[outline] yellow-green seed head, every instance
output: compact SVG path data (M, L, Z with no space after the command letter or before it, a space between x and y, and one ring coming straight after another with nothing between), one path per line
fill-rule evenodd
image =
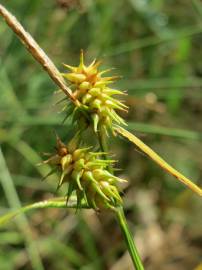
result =
M89 206L95 209L104 208L113 208L122 203L122 200L119 194L117 187L117 183L125 181L125 180L119 178L108 172L107 167L109 163L115 162L111 160L105 160L98 158L104 153L98 153L90 152L90 148L76 148L74 139L66 145L57 137L57 142L56 153L44 162L53 166L55 165L58 170L61 174L60 179L58 184L58 188L67 182L68 184L67 201L74 190L77 196L78 208L82 200L86 200Z
M109 84L113 83L118 77L116 76L108 77L104 77L103 74L109 72L110 70L99 71L98 68L100 66L101 62L94 60L90 65L86 66L83 59L83 53L81 50L80 63L78 67L73 67L68 65L64 65L71 71L68 73L63 73L63 75L67 80L71 82L75 89L73 93L75 98L79 103L87 112L93 127L94 131L97 132L97 130L100 125L106 130L113 130L113 123L120 124L125 124L124 120L117 114L117 111L127 111L127 106L113 96L116 95L125 95L123 92L109 87ZM73 119L78 121L81 117L81 112ZM75 111L78 109L76 107Z

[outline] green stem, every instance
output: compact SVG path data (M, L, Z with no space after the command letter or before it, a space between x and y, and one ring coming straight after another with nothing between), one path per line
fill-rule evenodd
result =
M138 270L144 270L143 263L142 265L141 259L139 255L136 247L132 236L129 230L128 226L124 212L123 207L118 207L116 213L118 222L124 236L125 241L129 252L135 269Z
M125 217L124 211L122 205L121 207L117 207L115 212L116 212L118 222L124 237L127 248L129 252L135 269L138 270L144 270L144 268L137 250L132 236L129 230L126 218ZM98 132L98 138L100 146L101 151L108 153L108 147L106 139L106 136L101 127L100 128ZM111 173L113 173L113 169L110 165L108 169ZM108 159L107 155L106 154L105 158Z
M43 201L41 201L25 206L6 214L2 216L0 216L0 227L4 225L12 219L19 215L27 212L34 209L56 208L62 208L66 209L67 208L71 208L76 209L77 205L77 202L76 197L72 196L68 202L68 204L67 205L66 198L62 197L55 198ZM83 208L87 208L88 210L88 205L85 203L83 201L81 207Z
M102 130L102 126L100 126L99 125L97 134L100 147L100 150L103 152L108 153L108 146L105 133L103 129ZM113 169L111 165L109 163L108 168L109 172L113 174ZM107 154L105 154L104 157L106 160L109 159Z
M97 133L100 146L101 151L104 152L108 152L108 146L106 141L106 137L101 126L100 125L98 129L99 129Z

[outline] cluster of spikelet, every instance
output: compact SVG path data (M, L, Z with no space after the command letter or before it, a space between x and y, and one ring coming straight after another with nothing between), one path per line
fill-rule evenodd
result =
M122 200L119 194L117 186L118 182L122 182L126 181L115 176L108 172L107 167L109 163L113 163L113 160L104 160L99 158L105 153L99 153L90 152L88 148L76 148L76 138L72 139L66 146L57 136L56 154L52 156L44 162L57 167L61 171L61 176L59 181L58 188L64 183L68 182L67 201L72 193L76 192L77 199L77 203L78 209L80 205L82 200L85 200L90 207L95 209L106 208L113 208L122 203Z
M102 77L103 74L108 72L110 70L99 71L98 68L101 62L94 60L88 67L84 63L83 56L83 52L81 51L80 59L80 63L78 67L74 67L64 64L70 71L70 73L63 73L63 76L71 83L74 88L73 94L78 103L78 107L72 104L67 106L70 106L70 112L72 112L74 116L74 121L81 119L82 115L81 110L85 111L90 120L93 125L94 130L96 133L99 127L103 127L106 132L113 129L113 123L120 124L125 124L124 120L117 114L117 110L123 111L127 111L127 106L117 99L112 96L117 95L125 95L125 93L116 89L109 88L109 84L113 83L117 78L117 76L107 77Z

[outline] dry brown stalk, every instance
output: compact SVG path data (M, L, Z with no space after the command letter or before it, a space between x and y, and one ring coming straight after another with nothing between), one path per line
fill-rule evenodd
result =
M44 69L49 75L51 78L68 97L75 103L75 99L70 88L67 86L62 76L59 71L51 60L37 43L29 33L25 31L25 30L18 20L2 5L0 3L0 14L5 20L8 25L16 34L23 44L35 59L41 64Z

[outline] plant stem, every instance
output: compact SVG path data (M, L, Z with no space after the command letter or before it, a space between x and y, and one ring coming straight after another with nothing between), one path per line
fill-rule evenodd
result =
M0 4L0 16L2 16L5 20L8 25L15 33L22 42L22 43L31 54L40 64L49 75L51 78L59 87L65 94L67 96L71 99L71 101L75 103L76 102L75 98L72 94L72 93L71 89L67 86L64 80L64 79L52 61L46 54L33 38L23 27L20 23L4 6Z
M137 250L132 236L129 230L126 218L125 217L124 211L122 206L118 207L115 210L118 222L124 237L127 248L129 252L135 269L138 270L144 270L144 268ZM101 151L108 153L108 147L106 139L106 136L101 127L100 128L98 132L98 138L100 146ZM108 170L112 173L113 173L113 169L109 164ZM106 160L108 158L106 154L105 156Z
M73 195L69 201L68 200L68 205L65 197L60 197L43 201L41 201L25 206L6 214L2 216L0 216L0 226L4 225L12 219L21 214L21 215L31 210L36 209L55 208L65 208L63 209L71 208L76 209L77 205L77 201L75 196L74 198ZM86 203L82 202L82 208L84 208L88 209L88 205Z
M105 135L101 126L99 126L99 129L97 133L98 138L100 146L101 151L106 152L108 152L108 146L107 144ZM106 155L105 157L107 157Z
M142 265L141 259L139 255L136 247L132 236L129 230L128 226L124 212L123 207L118 207L116 211L117 219L122 232L124 236L125 241L129 252L135 269L138 270L144 270L143 263Z
M105 133L103 129L102 130L102 126L99 126L99 128L97 134L100 147L100 149L101 151L106 153L104 156L104 157L106 160L109 159L107 154L108 154L108 147ZM109 163L108 168L109 172L113 174L113 169L111 165Z

